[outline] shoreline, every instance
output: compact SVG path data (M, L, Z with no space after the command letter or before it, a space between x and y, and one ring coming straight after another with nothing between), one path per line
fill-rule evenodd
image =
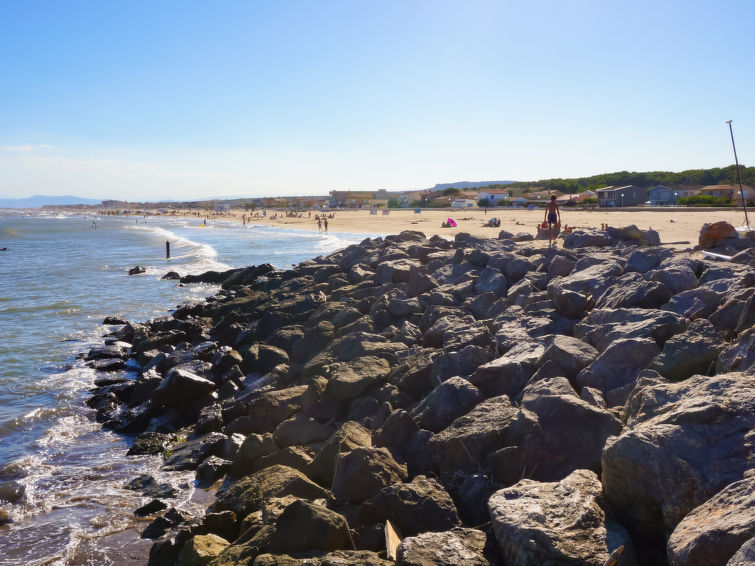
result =
M497 239L500 231L537 235L537 225L543 221L544 210L502 208L485 210L475 209L422 209L422 213L416 213L411 209L390 209L386 216L379 209L377 214L371 214L369 210L337 210L328 212L329 231L338 233L391 235L410 230L422 232L428 239L435 235L452 241L459 233L468 233L475 237ZM597 229L604 223L615 227L635 225L642 230L655 230L659 235L661 244L677 251L689 250L697 245L701 227L706 223L725 221L736 227L744 224L743 212L738 209L676 208L575 209L561 207L561 224L576 229ZM207 221L228 220L262 226L270 226L312 232L318 232L314 211L301 212L301 216L287 216L284 211L266 210L266 216L236 209L227 212L207 214ZM176 216L204 221L205 215L177 213ZM502 220L499 227L484 226L485 222L494 217ZM445 228L441 225L447 218L453 218L458 226ZM538 246L548 241L536 240L533 245Z

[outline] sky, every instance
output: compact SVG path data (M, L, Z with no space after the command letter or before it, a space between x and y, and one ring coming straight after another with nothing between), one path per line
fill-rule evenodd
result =
M755 164L755 34L755 2L723 0L499 0L356 0L84 1L0 0L0 197L63 195L135 201L186 200L223 196L325 195L331 190L419 189L454 181L519 180L578 177L616 171L682 170L726 166L734 162L727 120L732 119L740 164Z

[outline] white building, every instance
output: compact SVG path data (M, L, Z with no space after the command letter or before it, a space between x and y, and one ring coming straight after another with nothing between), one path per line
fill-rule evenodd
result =
M487 200L490 202L490 206L497 206L499 202L504 202L507 204L509 204L511 198L508 191L500 189L490 189L488 190L481 190L478 194L478 200Z

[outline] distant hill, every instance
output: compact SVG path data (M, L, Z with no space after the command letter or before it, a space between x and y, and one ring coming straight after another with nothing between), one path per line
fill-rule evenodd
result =
M437 191L441 191L450 188L463 189L467 189L495 185L504 185L514 183L514 181L482 181L480 182L465 182L447 183L437 184L429 190L434 192Z
M52 196L36 195L31 197L21 198L0 198L0 208L40 208L47 205L96 205L101 203L101 200L91 199L73 196Z

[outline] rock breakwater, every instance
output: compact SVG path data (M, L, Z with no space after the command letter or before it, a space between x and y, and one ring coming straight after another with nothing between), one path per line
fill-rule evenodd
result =
M153 565L439 564L603 564L623 546L618 564L725 564L732 556L750 553L755 530L750 486L755 465L755 267L752 262L717 263L662 249L653 234L630 228L592 234L570 233L567 249L531 247L508 238L478 239L460 233L453 242L415 232L368 240L285 271L264 265L206 275L223 289L202 303L179 306L171 315L141 324L123 323L88 357L111 377L100 381L89 402L104 426L136 436L130 453L162 454L166 469L194 469L200 486L222 481L215 500L203 517L188 517L170 506L170 488L145 477L129 485L153 500L137 512L154 517L143 535L155 539L148 562ZM402 537L394 558L385 552L387 524ZM705 523L706 514L724 508L720 521Z

